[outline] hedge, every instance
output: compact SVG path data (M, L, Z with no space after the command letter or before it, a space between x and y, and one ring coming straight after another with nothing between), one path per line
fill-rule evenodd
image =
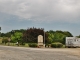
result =
M38 46L37 43L29 43L29 45L28 43L29 47L37 47Z
M63 47L63 44L59 42L54 42L56 43L52 43L51 46L53 48L59 48Z

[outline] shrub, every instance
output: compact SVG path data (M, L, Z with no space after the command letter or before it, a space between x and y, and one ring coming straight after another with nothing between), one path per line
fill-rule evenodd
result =
M51 46L51 47L56 48L60 48L64 45L63 44L59 42L54 42L56 43L52 43Z
M27 43L25 43L25 47L29 47L29 44Z
M29 47L37 47L37 43L29 43L29 45L28 43Z
M8 41L7 37L6 39L5 37L3 40L2 38L2 43L5 43L5 45Z

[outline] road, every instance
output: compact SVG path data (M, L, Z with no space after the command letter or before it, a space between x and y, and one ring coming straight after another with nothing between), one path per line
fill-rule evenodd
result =
M66 48L62 49L58 49L60 48L55 49L53 48L54 49L42 48L32 48L18 47L4 46L0 46L0 60L80 60L80 56L77 54L75 54L76 52L74 52L76 49L75 50L73 49L64 49ZM72 52L70 52L70 51L74 51ZM80 51L80 50L79 49L79 51ZM78 53L78 50L77 52Z

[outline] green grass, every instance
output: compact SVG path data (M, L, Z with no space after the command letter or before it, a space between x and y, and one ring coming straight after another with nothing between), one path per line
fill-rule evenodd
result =
M1 45L8 46L19 46L15 44L17 43L5 43L7 44L3 43ZM29 47L28 43L25 43L25 45L19 45L20 48L21 47Z
M0 37L0 43L2 43L2 39L4 38Z

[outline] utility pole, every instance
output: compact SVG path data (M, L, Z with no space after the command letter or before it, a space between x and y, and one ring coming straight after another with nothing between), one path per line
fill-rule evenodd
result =
M44 48L45 46L45 29L44 31Z
M0 31L1 31L1 27L0 26ZM1 36L1 32L0 33L0 38Z
M0 30L1 32L1 28L0 26Z

